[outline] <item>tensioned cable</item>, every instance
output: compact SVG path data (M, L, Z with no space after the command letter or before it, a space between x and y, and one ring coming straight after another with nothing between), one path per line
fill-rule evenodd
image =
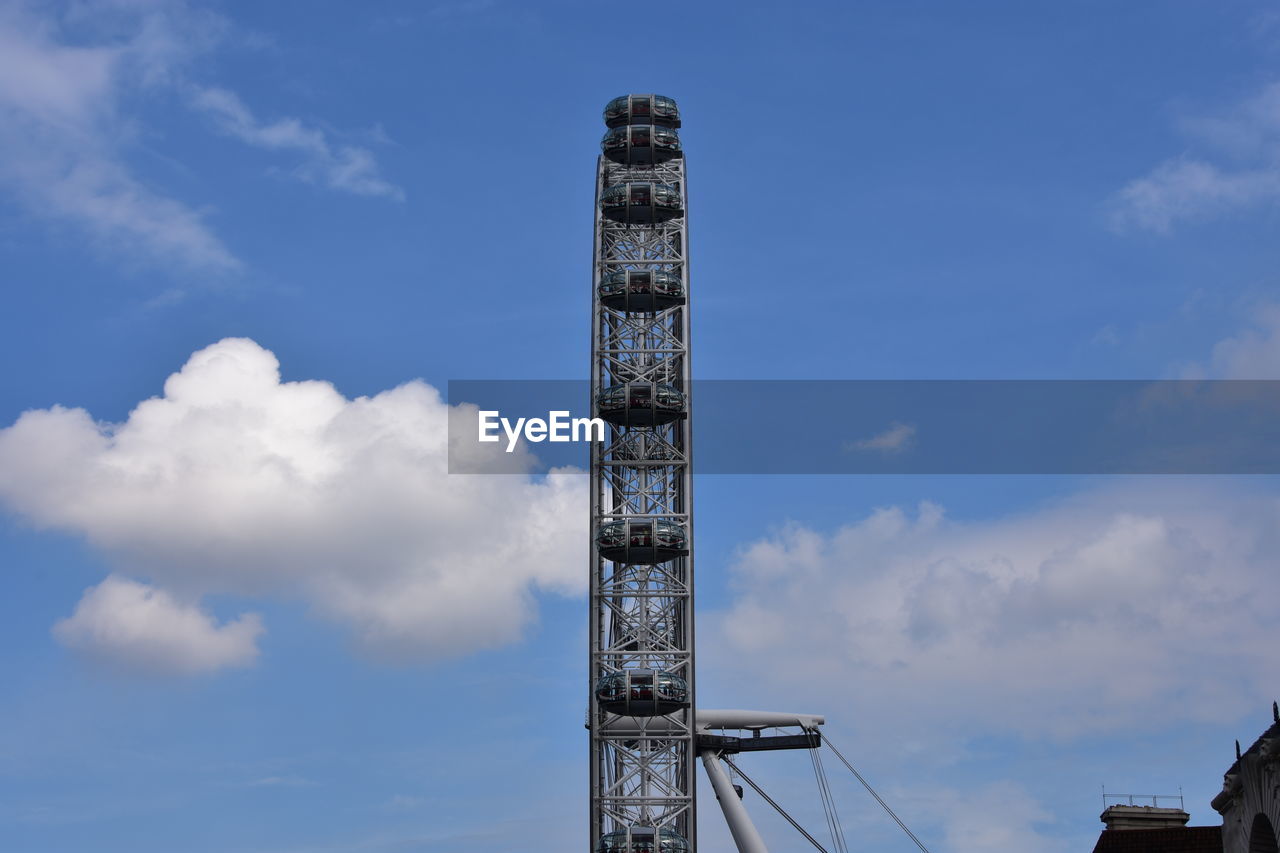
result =
M823 779L815 759L817 745L816 740L812 733L808 733L811 745L808 751L820 797L827 825L829 835L832 841L832 845L838 849L838 845L827 797L827 791L823 783Z
M836 809L834 799L817 746L817 738L810 732L810 742L815 744L808 750L814 770L817 783L833 844L838 853L847 853L847 847Z
M731 768L760 796L777 811L799 832L822 853L828 853L824 847L795 820L776 802L766 793L749 777L726 756L722 754L721 759Z
M836 847L838 852L838 846L835 835L834 827L831 820L831 815L826 796L826 792L822 784L822 780L813 757L815 749L811 748L808 751L823 809L829 836L831 839L833 847Z
M929 853L928 849L895 813L862 776L838 750L824 732L824 740L826 744L876 800L911 839L924 853Z
M825 767L820 750L816 749L812 751L822 777L823 783L826 788L828 799L830 803L832 817L839 839L839 846L842 853L848 853L848 846L836 806L836 802Z

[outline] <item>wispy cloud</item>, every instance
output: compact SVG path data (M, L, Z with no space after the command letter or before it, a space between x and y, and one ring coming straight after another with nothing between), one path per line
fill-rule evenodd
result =
M1213 347L1208 362L1190 364L1181 371L1184 379L1239 379L1272 380L1280 378L1280 304L1268 302L1253 306L1249 324L1238 332L1217 342Z
M403 198L403 191L380 177L377 159L368 148L335 142L332 135L290 116L261 122L237 94L227 89L193 82L195 61L225 42L232 27L224 18L179 3L112 3L33 6L0 5L0 186L32 216L81 228L103 252L137 261L206 272L232 272L244 265L212 228L209 211L146 179L136 166L137 141L149 131L132 105L178 94L212 119L218 131L255 147L292 154L296 160L281 168L297 178L335 191L393 199Z
M1135 228L1167 234L1176 223L1201 220L1253 205L1280 200L1280 83L1273 83L1251 98L1218 115L1184 117L1181 123L1184 132L1214 152L1217 158L1186 156L1169 159L1155 167L1149 174L1128 183L1110 201L1109 217L1112 228L1119 231Z
M333 189L366 196L379 196L399 200L404 198L403 191L380 177L376 159L369 149L350 145L334 145L322 130L304 125L299 119L287 117L270 122L259 121L235 93L221 88L208 87L193 89L192 105L211 117L220 131L253 146L270 150L291 151L302 155L302 162L291 171L295 177Z
M1036 850L1048 853L1070 849L1065 843L1042 832L1041 828L1055 819L1024 787L1008 781L999 781L963 789L937 789L926 792L934 814L941 819L946 841L945 848L953 853L1017 853L1028 850Z
M147 184L134 174L124 155L131 138L129 121L119 113L122 93L129 87L144 87L165 80L178 60L174 45L191 41L159 13L134 20L131 38L98 45L70 44L62 38L58 19L37 17L15 6L0 10L0 184L36 216L75 223L87 230L100 246L135 257L207 270L235 270L241 263L212 231L201 212Z
M1134 227L1167 234L1176 222L1203 219L1262 201L1280 198L1280 170L1260 169L1230 172L1206 162L1192 159L1178 159L1164 162L1145 177L1132 181L1117 194L1111 216L1111 225L1118 230Z
M848 442L844 446L846 451L868 451L888 454L900 452L906 449L913 441L917 431L915 425L894 422L888 429L874 436L865 439Z
M433 800L427 797L397 794L386 801L379 807L381 811L392 813L404 813L420 811L431 805Z

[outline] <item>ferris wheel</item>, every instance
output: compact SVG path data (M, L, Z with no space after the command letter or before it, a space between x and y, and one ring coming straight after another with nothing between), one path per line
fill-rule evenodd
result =
M675 100L658 94L629 94L608 102L596 180L592 300L591 398L594 415L609 424L605 441L592 444L589 667L590 823L592 853L690 853L696 849L696 775L699 762L707 772L739 853L766 853L767 849L741 802L742 789L731 781L726 764L825 853L825 848L735 766L733 756L747 752L786 749L810 749L834 849L844 851L844 839L817 751L822 744L822 715L698 709L695 692L691 406L692 390L689 354L690 285L685 162L678 132L682 119Z

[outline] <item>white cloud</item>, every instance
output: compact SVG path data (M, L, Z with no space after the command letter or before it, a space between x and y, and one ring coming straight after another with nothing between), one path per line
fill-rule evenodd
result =
M1226 172L1214 165L1200 160L1178 159L1162 163L1150 175L1133 181L1120 191L1115 201L1111 221L1118 230L1133 226L1167 234L1175 222L1203 219L1264 200L1280 198L1280 172L1266 169Z
M359 195L386 197L399 200L404 198L404 191L380 178L375 157L368 149L349 145L333 146L322 131L306 126L296 118L283 118L267 124L257 120L236 94L225 89L209 87L194 90L191 101L194 107L212 116L221 131L251 145L265 149L294 151L303 155L303 163L293 172L299 179Z
M1271 607L1280 589L1274 568L1280 507L1277 498L1222 488L1154 483L1094 493L1024 515L978 523L952 523L938 506L925 503L914 513L888 508L826 534L796 525L745 547L732 568L737 593L726 611L704 614L700 638L704 664L731 686L736 675L764 693L777 692L815 712L833 711L910 740L919 732L978 734L1000 732L1062 736L1127 730L1151 721L1220 720L1256 703L1280 677Z
M1053 816L1020 786L1007 782L994 782L964 790L950 789L934 790L927 794L935 816L942 822L945 841L943 848L951 853L1021 853L1031 850L1046 852L1069 849L1062 841L1049 837L1037 830L1037 826L1052 822Z
M206 224L201 213L141 181L127 165L125 154L131 135L130 122L118 113L121 96L128 88L163 79L176 56L175 41L194 49L196 41L173 29L170 16L158 10L135 18L129 37L98 44L72 44L61 41L60 23L50 18L37 18L13 4L0 11L0 182L35 215L79 224L102 246L134 256L202 269L233 270L241 265Z
M210 615L194 605L180 603L166 592L116 576L111 576L86 592L72 616L57 623L53 629L54 636L65 645L97 661L124 668L163 674L195 674L251 664L258 655L256 640L264 630L257 614L245 614L233 621L219 626Z
M586 478L558 471L539 481L520 473L497 476L447 474L448 419L476 415L443 402L435 389L415 381L373 396L347 400L325 381L281 382L276 357L248 339L227 339L195 353L165 384L164 396L139 403L123 424L99 424L83 409L54 408L31 411L0 433L0 502L37 525L80 533L127 571L192 598L210 592L296 597L348 627L363 649L388 658L433 659L516 641L534 618L533 588L578 593L585 579ZM483 446L492 470L524 471L531 457Z
M916 434L916 426L895 422L885 431L869 438L845 444L845 450L875 451L888 454L902 451L912 442Z
M206 211L180 200L141 176L132 161L146 130L132 104L177 92L198 109L213 116L219 130L252 145L301 155L301 163L290 167L295 176L331 189L362 195L401 198L402 191L381 178L373 152L363 147L333 143L326 134L292 118L260 123L234 92L196 84L188 80L194 59L212 50L231 28L224 18L180 3L104 3L52 5L35 10L18 4L0 5L0 186L34 216L82 228L102 250L132 259L210 272L236 271L243 265L208 224Z
M1275 83L1221 115L1184 118L1182 124L1185 130L1236 163L1227 167L1202 158L1184 157L1167 160L1146 176L1130 182L1111 201L1110 222L1117 231L1133 227L1167 234L1177 222L1200 220L1264 202L1280 201L1280 83Z
M1246 379L1271 380L1280 378L1280 304L1264 303L1254 307L1251 313L1251 323L1240 332L1215 344L1207 364L1192 364L1183 370L1184 378Z

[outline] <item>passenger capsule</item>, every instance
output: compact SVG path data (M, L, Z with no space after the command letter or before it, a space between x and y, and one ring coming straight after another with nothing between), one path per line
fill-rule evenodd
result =
M615 98L608 103L604 110L604 120L607 126L612 128L630 124L650 124L673 128L681 127L679 111L676 102L669 97L653 94L632 94Z
M602 836L597 846L597 853L689 853L690 847L687 840L673 830L665 827L632 826L626 829L607 833Z
M640 166L663 163L681 155L679 136L674 129L653 125L636 125L618 126L607 131L601 142L601 150L608 159L619 164Z
M600 707L611 713L628 716L658 716L672 713L689 706L689 692L687 682L681 677L668 672L645 669L629 669L604 675L598 682L595 693Z
M606 388L597 398L597 415L605 420L619 426L638 426L647 427L669 423L685 415L686 399L684 394L670 385L640 381L634 381Z
M664 310L684 303L686 294L682 278L674 273L658 270L620 270L609 273L602 279L599 289L600 300L605 306L618 311L651 313Z
M683 215L682 203L679 191L671 185L651 182L630 182L607 187L601 195L601 205L604 216L612 221L628 224L651 224L665 222Z
M613 521L600 524L596 534L596 544L602 558L617 563L639 565L648 565L666 562L689 553L687 533L682 525L675 522L659 519L644 518Z

